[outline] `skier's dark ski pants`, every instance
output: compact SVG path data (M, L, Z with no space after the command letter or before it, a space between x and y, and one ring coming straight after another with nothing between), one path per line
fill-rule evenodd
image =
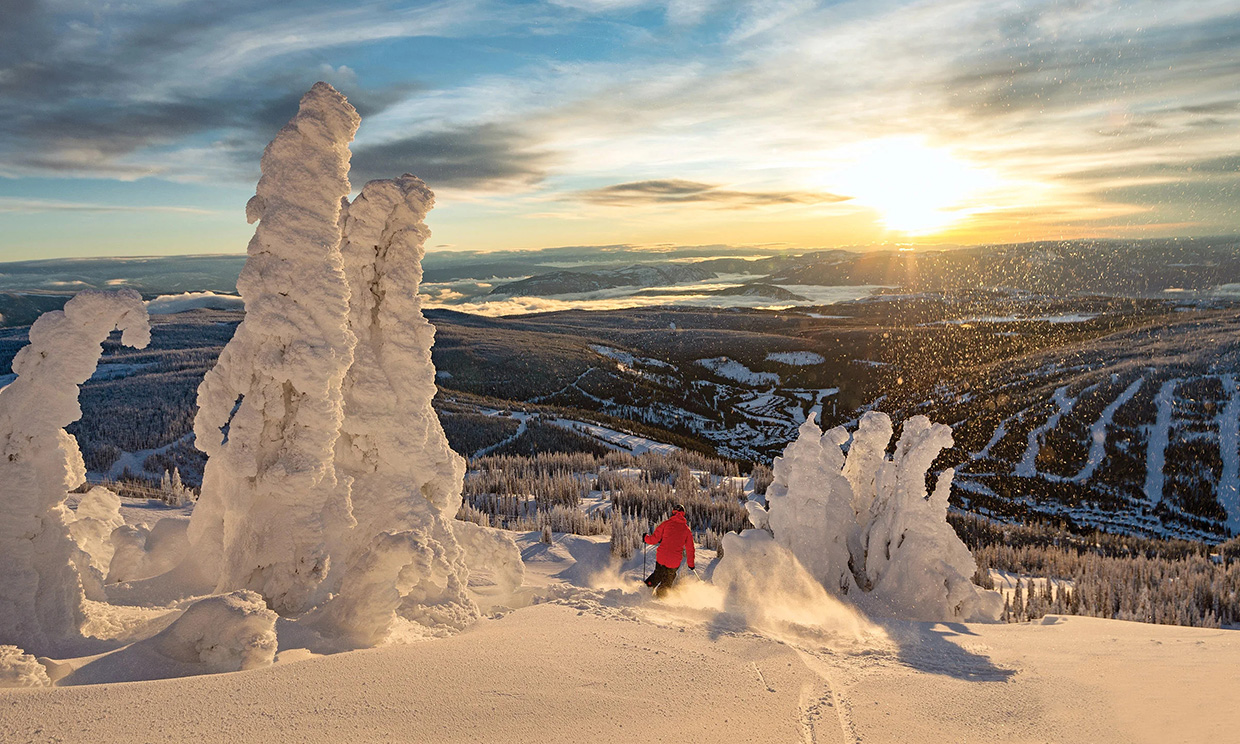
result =
M654 588L656 597L663 597L674 586L677 576L678 569L665 566L661 564L656 564L656 568L652 574L645 580L646 585Z

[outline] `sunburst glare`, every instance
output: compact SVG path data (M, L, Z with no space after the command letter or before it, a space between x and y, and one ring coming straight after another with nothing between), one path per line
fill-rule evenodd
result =
M856 204L876 210L885 228L912 236L923 236L943 231L980 209L977 199L997 190L1003 184L998 175L960 158L948 150L929 146L919 138L904 137L870 141L851 148L844 155L845 166L828 177L830 188L851 197Z

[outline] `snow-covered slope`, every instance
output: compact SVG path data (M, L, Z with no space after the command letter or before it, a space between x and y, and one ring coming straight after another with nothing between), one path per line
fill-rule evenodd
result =
M301 652L283 652L272 668L150 682L47 689L0 690L0 740L81 742L146 741L292 741L556 742L709 741L734 742L1117 742L1226 741L1240 725L1240 713L1232 703L1240 688L1233 671L1240 662L1240 633L1079 618L1049 617L1033 625L983 625L883 622L858 639L807 625L794 629L753 628L717 605L710 593L682 578L687 591L655 603L637 585L642 559L637 555L623 573L606 570L606 539L559 536L548 546L532 533L521 540L533 603L447 639L318 657Z

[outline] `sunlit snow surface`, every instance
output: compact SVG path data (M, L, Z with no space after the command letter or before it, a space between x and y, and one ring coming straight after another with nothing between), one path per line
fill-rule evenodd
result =
M225 741L238 732L247 741L515 741L628 743L636 739L771 742L942 741L1147 743L1175 741L1227 741L1240 722L1233 700L1240 690L1233 671L1240 662L1240 633L1054 615L1021 625L861 622L856 633L842 631L826 617L791 612L795 604L760 622L681 569L681 591L656 602L640 584L642 555L618 566L609 565L607 538L555 534L550 545L531 532L518 538L526 571L526 595L517 607L452 638L325 656L294 649L279 651L274 666L241 674L196 676L146 683L0 691L0 740L126 741L137 731L149 741ZM166 626L173 611L122 613L112 616L117 631L145 623ZM37 669L14 658L13 676L37 677ZM712 557L703 550L697 572L710 578ZM653 705L658 715L636 715L636 705ZM678 685L679 696L668 697L668 684ZM0 680L6 659L0 650Z
M724 378L750 385L759 386L780 384L781 380L779 374L768 372L757 372L738 362L727 357L717 357L696 360L697 364Z
M824 363L825 359L819 354L813 352L803 351L797 352L777 352L769 353L765 356L768 361L772 361L793 366L810 366Z
M209 291L203 292L189 292L173 295L161 295L146 302L148 313L155 315L160 314L173 314L195 309L206 308L220 310L240 310L245 308L241 297L228 294L219 294Z

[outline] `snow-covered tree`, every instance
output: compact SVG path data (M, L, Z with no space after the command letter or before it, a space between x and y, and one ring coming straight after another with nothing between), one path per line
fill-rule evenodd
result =
M917 416L906 421L892 458L886 455L893 429L888 415L872 411L863 418L845 459L840 446L849 440L846 430L839 428L823 433L811 417L774 465L774 481L767 490L766 503L754 500L748 505L754 526L771 531L776 544L788 551L824 587L875 611L913 619L940 620L997 619L1003 608L1001 595L977 587L970 581L977 568L971 554L946 520L952 470L940 473L933 494L926 494L925 477L938 452L952 444L950 428Z
M423 219L433 204L433 194L420 179L408 174L394 180L370 181L345 211L342 221L342 256L350 291L349 326L357 339L353 362L343 382L344 416L336 449L335 470L352 480L352 504L356 525L347 535L342 574L331 579L335 594L312 622L366 645L380 640L397 614L426 625L461 627L479 617L478 608L467 593L468 571L465 555L454 533L455 516L461 505L465 462L450 447L431 402L437 391L431 353L435 329L423 316L419 293L424 242L429 235Z
M142 349L150 340L147 312L139 294L129 289L116 292L88 291L77 294L62 310L43 314L30 328L28 345L19 351L11 365L18 378L0 393L0 564L4 579L0 583L0 644L12 644L36 653L47 653L55 640L79 636L83 620L83 588L77 565L89 565L90 558L81 552L69 530L73 518L65 505L66 493L85 482L85 468L76 440L63 429L82 415L78 402L79 386L92 376L102 351L102 342L119 327L123 344Z
M933 493L927 494L926 475L940 451L954 444L950 427L932 423L923 415L906 420L892 459L880 458L875 478L876 495L869 509L864 556L865 576L872 597L895 615L928 619L997 619L1002 608L999 594L982 590L970 581L977 568L974 557L946 520L953 470L948 469L939 474ZM887 442L876 438L867 444L885 453Z
M332 554L352 526L348 481L337 478L334 453L343 417L342 382L351 363L356 340L349 326L349 290L340 253L341 203L349 193L349 145L361 120L351 105L328 84L318 82L301 100L299 111L268 146L261 160L262 176L246 210L250 222L260 220L237 285L246 309L245 318L200 386L195 431L196 445L209 455L200 496L189 530L195 560L220 591L255 590L280 614L296 614L312 606L331 567Z
M839 446L848 438L841 428L822 433L811 416L800 428L798 439L791 443L774 463L774 481L766 490L766 502L769 507L768 525L777 543L797 556L810 574L826 587L841 594L855 593L856 584L850 564L851 558L848 542L856 524L852 490L843 472L846 460Z
M176 506L183 506L194 501L193 492L183 484L178 467L171 471L165 470L161 479L160 488L161 498L169 504Z
M267 148L262 161L263 177L247 210L251 220L260 219L238 287L246 306L246 317L199 389L200 412L195 422L196 444L210 455L189 532L194 561L206 567L216 591L254 590L281 615L296 615L325 635L363 646L379 642L398 616L429 626L459 628L480 617L469 592L468 556L479 547L484 559L517 553L512 540L491 535L492 546L472 531L463 546L455 516L461 505L465 461L450 448L431 402L437 391L430 352L435 332L422 313L419 295L426 215L434 194L415 176L368 183L353 203L348 203L348 145L359 123L355 110L332 87L319 83L302 100L299 112Z

